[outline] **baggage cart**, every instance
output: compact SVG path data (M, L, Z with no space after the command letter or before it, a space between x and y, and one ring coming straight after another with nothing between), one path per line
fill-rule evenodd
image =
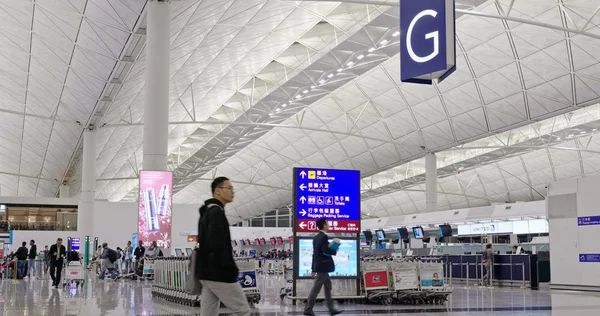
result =
M260 302L261 297L260 290L258 289L256 268L256 264L254 259L246 259L238 258L236 262L239 272L238 276L238 280L244 292L249 303L256 304Z
M394 297L394 291L390 289L390 273L388 267L387 261L365 261L362 265L362 269L364 292L366 297L369 302L385 305L391 305Z

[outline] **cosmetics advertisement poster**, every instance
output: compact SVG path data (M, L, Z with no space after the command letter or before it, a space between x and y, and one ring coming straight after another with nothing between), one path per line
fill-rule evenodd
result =
M140 171L140 185L138 223L138 239L143 241L143 246L147 248L151 245L152 241L156 241L159 248L169 248L171 240L172 181L172 173L168 171Z

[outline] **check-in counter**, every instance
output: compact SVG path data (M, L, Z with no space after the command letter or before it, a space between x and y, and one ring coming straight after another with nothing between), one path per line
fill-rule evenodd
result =
M501 285L526 287L534 289L539 288L537 255L511 255L507 254L505 255L495 255L493 260L492 281L496 284ZM482 262L482 254L475 255L445 255L444 260L446 265L447 277L454 281L465 282L468 284L480 284L486 271Z

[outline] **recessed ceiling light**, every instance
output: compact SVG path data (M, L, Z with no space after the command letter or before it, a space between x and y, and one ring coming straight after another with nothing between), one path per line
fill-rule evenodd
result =
M283 105L282 103L282 108L284 108L288 105L285 103Z
M298 95L294 98L299 99L301 98L301 95Z
M397 31L391 35L394 37L396 37L400 35L400 33L401 32Z
M273 113L269 113L269 116L273 116Z
M335 75L334 74L330 74L326 77L331 78Z
M343 71L345 69L339 68L341 69L337 69L337 71L338 73Z
M347 63L347 66L351 66L354 65L354 62L351 61Z
M325 83L327 81L323 79L322 79L318 82L321 84Z
M308 93L310 91L308 90L304 90L303 93L304 94Z
M360 54L362 55L357 56L357 59L360 60L364 58L364 55Z
M556 137L556 140L561 140L561 138L560 137Z
M377 49L375 48L371 47L373 48L369 48L368 52L371 53L375 51Z
M282 110L279 108L278 108L274 111L279 112Z
M585 134L586 132L585 131L581 131L580 134Z
M388 42L388 40L383 40L379 43L382 45L386 45Z
M315 89L317 87L313 85L312 87L311 85L311 89Z

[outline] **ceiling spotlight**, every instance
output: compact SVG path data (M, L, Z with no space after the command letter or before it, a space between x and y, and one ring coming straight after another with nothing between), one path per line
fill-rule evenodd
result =
M377 49L375 48L371 47L373 48L369 48L368 52L371 53L375 51Z
M313 85L312 87L311 85L311 89L315 89L317 87Z
M301 95L298 95L294 98L299 99L301 98Z
M361 54L362 55L357 56L357 59L360 60L364 58L365 56Z
M379 43L382 45L386 45L388 42L388 40L383 40Z
M310 91L308 90L304 90L303 93L304 94L308 93Z
M288 105L285 103L280 106L283 108L284 108Z
M279 108L278 108L274 111L279 112L282 110Z
M560 137L556 137L556 140L561 140L561 138Z
M338 73L343 71L345 69L339 68L341 69L337 69L337 71Z
M399 36L401 34L399 33L401 32L397 31L393 33L392 36L395 37Z
M269 116L273 116L273 113L269 113Z
M351 61L347 63L347 66L351 66L354 65L354 62Z
M325 83L327 81L323 79L322 79L318 82L321 84Z
M586 132L585 131L581 131L580 134L585 134Z
M326 77L331 78L335 75L334 74L330 74Z

